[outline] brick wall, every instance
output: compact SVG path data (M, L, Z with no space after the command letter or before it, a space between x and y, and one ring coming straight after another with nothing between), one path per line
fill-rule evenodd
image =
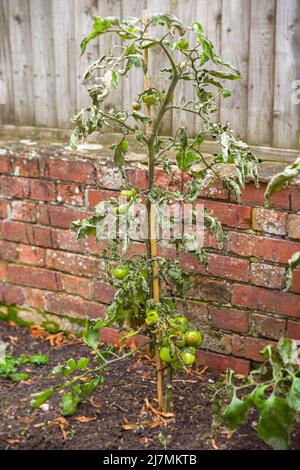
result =
M97 202L118 194L121 181L119 176L110 165L111 158L103 157L95 159L92 155L74 155L57 146L28 148L12 144L1 149L0 162L0 214L1 220L0 261L0 302L9 305L25 306L63 316L96 318L102 315L114 292L107 282L99 254L105 243L97 244L91 239L78 242L68 230L71 221L88 215ZM292 254L300 248L300 189L293 185L274 196L272 211L263 208L265 183L257 190L250 182L242 194L242 205L237 204L234 197L217 184L204 190L201 197L208 211L217 216L224 226L225 238L224 243L217 243L211 235L206 234L205 243L208 253L209 268L207 273L192 255L181 255L183 266L194 275L195 284L186 303L178 300L178 304L189 317L203 327L205 332L205 349L200 356L202 361L214 367L232 367L241 372L247 372L251 360L257 361L261 359L259 352L265 344L271 343L285 334L300 340L300 271L296 271L292 292L282 292L285 265ZM144 188L147 180L145 168L140 164L138 169L129 166L128 173L131 182ZM163 172L157 169L156 182L163 186L167 183ZM130 254L143 252L143 245L135 244L130 249ZM161 255L174 256L173 249L161 247ZM173 186L180 182L175 179Z

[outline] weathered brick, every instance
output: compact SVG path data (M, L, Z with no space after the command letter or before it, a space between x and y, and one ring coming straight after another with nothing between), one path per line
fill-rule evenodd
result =
M57 202L62 203L69 205L76 206L82 206L84 203L84 191L83 186L75 184L58 184L57 187L57 196L56 198Z
M7 277L8 281L14 284L18 284L26 286L58 291L62 289L61 274L56 272L43 269L24 266L18 265L8 265Z
M0 286L0 301L5 304L8 305L23 305L24 301L24 295L23 291L21 287L8 284L3 284L1 285Z
M4 263L0 263L0 282L2 282L6 280L7 268L7 264Z
M237 204L233 204L217 201L204 200L204 205L208 212L210 214L217 218L220 222L226 226L238 228L251 228L252 222L251 218L252 212L252 208L247 206L242 206Z
M254 333L258 336L260 336L279 340L278 339L285 334L286 324L286 320L284 319L275 318L274 316L269 316L257 314L253 314L252 319L253 323L253 327Z
M241 332L247 332L249 328L248 313L244 311L239 310L230 308L220 308L210 305L208 309L211 319L212 326L226 330L238 331Z
M287 226L288 236L292 238L300 239L300 215L290 214L289 213Z
M250 368L250 362L246 360L223 355L209 352L205 351L197 351L197 362L202 365L207 366L213 369L221 370L225 370L229 368L234 370L237 373L247 376L249 372Z
M115 293L116 293L116 289L114 288L110 285L106 283L96 281L94 286L95 290L95 299L100 302L104 303L108 303L112 301Z
M69 229L71 222L72 222L78 219L82 219L88 217L91 213L80 211L79 209L56 206L49 206L50 224L51 226L56 227Z
M92 163L88 162L72 160L52 159L48 159L44 168L44 176L45 176L51 179L81 183L90 184L94 184L96 181L96 171Z
M0 174L10 173L10 163L9 156L5 155L1 155L0 158Z
M111 199L109 198L114 198L119 199L119 193L115 191L103 190L96 190L92 189L88 191L88 199L89 209L94 209L97 204L103 201L107 201Z
M183 313L191 322L196 324L197 326L201 326L207 323L208 317L208 304L205 302L195 301L191 301L180 299L175 300L176 307L178 311Z
M76 275L90 277L100 277L103 273L103 266L101 260L89 256L85 256L77 254L51 250L47 250L46 261L46 266L53 269Z
M38 266L40 267L45 266L45 260L46 250L43 248L29 245L21 244L20 243L19 250L19 260L21 263L33 265Z
M215 280L207 278L202 278L201 276L193 278L194 285L187 293L187 297L201 300L212 301L216 301L220 302L225 303L229 302L231 298L231 285L224 281Z
M8 211L8 201L4 200L0 200L0 219L3 219L7 217Z
M41 202L41 203L37 205L36 214L36 221L38 224L45 225L50 225L50 217L49 210L50 206L46 203Z
M124 183L123 177L117 168L113 166L108 165L107 161L100 162L97 171L97 180L99 187L107 189L120 190Z
M67 230L62 230L56 229L53 233L53 248L58 248L56 249L64 250L77 253L86 253L86 240L77 240L76 234Z
M56 195L55 187L54 183L40 180L30 180L30 192L29 199L41 201L55 201Z
M249 277L249 261L237 258L210 253L207 253L208 270L202 265L192 253L184 253L179 256L183 269L189 272L199 273L223 278L227 279L238 280L247 282Z
M36 204L31 202L21 201L13 201L11 207L12 207L12 211L11 216L13 220L16 220L25 222L29 222L33 223L36 222Z
M293 339L300 340L300 322L296 322L291 320L288 320L287 327L287 334L289 338Z
M229 232L227 236L228 246L228 251L246 257L254 257L270 261L281 263L287 263L289 259L294 253L300 249L300 244L298 243L285 240L269 238L270 237L262 237L250 234L234 232Z
M39 158L33 158L17 156L18 157L15 157L11 158L11 162L12 174L15 176L28 177L33 178L37 178L39 175Z
M111 327L102 328L99 332L100 340L105 343L112 345L118 348L124 344L124 336L125 336L124 332L121 332L115 328ZM138 334L128 338L125 342L126 348L135 348L141 345L147 341L147 337L140 334ZM141 349L143 350L150 351L146 344L145 347Z
M63 274L62 276L63 284L63 288L66 293L77 295L87 299L92 299L94 290L93 282L89 279Z
M42 290L29 287L22 287L22 291L24 296L24 299L23 304L29 307L31 307L42 310L45 310L46 306L45 305L45 290Z
M232 354L238 356L245 357L245 358L260 362L263 362L264 360L263 356L259 352L264 349L264 347L270 344L275 346L277 344L269 340L266 340L258 338L246 337L242 337L237 335L233 335L232 340Z
M278 289L283 289L285 284L284 281L285 268L283 267L257 262L251 263L250 274L250 279L252 283L259 286Z
M30 179L25 178L21 178L9 176L0 176L0 191L2 196L7 196L18 199L25 199L29 198L30 194Z
M257 208L253 208L253 222L252 226L254 230L265 232L270 234L281 235L286 235L286 228L287 216L285 213L267 209Z
M52 230L50 227L46 227L23 223L4 220L2 224L2 234L3 238L7 240L12 241L35 245L45 247L52 247Z
M18 245L15 243L4 240L0 240L0 258L1 260L12 261L16 260L18 255Z
M104 311L104 305L98 303L85 300L79 297L74 296L66 294L60 294L48 292L46 295L46 310L50 312L71 317L88 318L102 318Z
M261 183L258 189L253 182L249 182L242 191L241 198L241 202L252 205L259 205L264 206L265 203L265 199L264 195L266 190L267 185L265 183ZM289 189L287 188L276 193L272 196L271 203L271 207L276 208L290 209L290 196ZM230 196L232 200L236 200L234 193L232 192Z
M257 309L268 312L272 312L300 318L300 299L299 295L291 293L266 289L249 285L234 285L232 293L232 303L237 306Z
M292 286L291 291L300 294L300 269L298 269L293 271Z
M289 196L291 203L291 210L296 211L300 211L300 191L299 186L295 187L296 186L291 186L288 188L289 192Z
M148 171L143 169L137 168L131 169L131 168L127 170L127 174L128 180L131 185L143 190L147 189L148 179L147 172Z

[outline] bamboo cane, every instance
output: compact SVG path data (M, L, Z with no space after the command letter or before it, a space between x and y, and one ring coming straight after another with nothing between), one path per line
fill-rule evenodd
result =
M156 375L157 373L157 396L159 408L161 411L163 408L163 380L162 365L159 354L159 346L155 344ZM150 228L148 236L150 235L150 242L151 258L155 258L157 255L156 228L155 210L152 204L150 206L150 213L149 218L150 224ZM159 302L160 296L159 289L158 272L158 268L157 261L154 261L152 270L153 278L153 297L155 302ZM150 84L148 70L144 77L144 90L148 89ZM143 50L144 61L148 69L149 56L148 51L148 47ZM146 26L148 19L148 11L143 9L143 22ZM149 104L145 104L145 114L149 117L151 117L151 109ZM146 130L151 133L151 124L147 124Z

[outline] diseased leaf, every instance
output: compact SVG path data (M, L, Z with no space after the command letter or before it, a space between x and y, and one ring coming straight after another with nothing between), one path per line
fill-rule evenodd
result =
M123 173L123 168L125 161L125 156L127 152L128 148L128 141L124 139L116 146L114 154L114 163L121 173Z
M284 398L273 395L271 395L264 403L261 408L261 413L257 429L259 437L268 444L275 450L284 450L288 448L289 440L289 436L295 419L287 402Z
M63 395L63 396L60 401L60 405L61 411L63 416L70 416L72 415L76 412L78 404L80 403L80 397L72 392L68 392Z
M32 399L30 403L30 406L33 408L38 408L49 399L50 399L55 391L55 389L54 388L50 388L41 392L35 393L31 395Z
M286 269L285 278L286 286L285 290L287 291L291 289L292 288L293 280L293 270L297 268L297 266L300 266L300 251L295 253L294 253L292 257L289 259L288 264L288 268Z
M244 424L246 420L247 414L250 408L248 401L243 401L234 395L230 403L223 411L223 415L224 423L231 428L235 428L239 425Z
M95 323L88 320L87 320L83 335L83 339L85 343L89 345L92 348L96 350L100 343L99 334L99 329L95 327Z
M300 378L294 376L293 379L291 387L289 393L287 397L287 401L290 407L292 408L298 412L300 411Z
M272 177L272 178L268 185L265 193L266 207L270 207L270 200L273 194L283 189L291 180L300 175L300 158L298 158L293 164L286 167L285 170Z

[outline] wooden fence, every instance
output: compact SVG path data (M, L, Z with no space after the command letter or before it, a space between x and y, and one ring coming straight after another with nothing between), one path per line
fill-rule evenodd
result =
M233 129L251 144L269 149L271 154L280 156L287 154L276 149L294 150L289 155L296 155L299 148L299 127L300 104L296 104L297 92L297 82L300 78L300 0L88 0L0 0L0 79L6 84L6 105L0 104L0 114L3 125L30 126L67 129L71 127L70 116L88 103L86 91L81 84L82 72L91 60L106 52L113 38L107 34L89 45L87 54L80 58L79 46L82 39L91 29L92 15L109 16L141 16L145 7L151 13L159 11L171 11L188 25L197 20L201 22L219 54L239 67L244 75L243 81L231 83L235 92L232 98L222 101L218 117L223 121L230 120ZM142 77L135 72L121 84L110 104L126 105L131 102L142 87ZM191 135L196 131L197 123L193 115L174 113L164 125L163 131L168 134L179 125L187 125ZM163 87L164 76L159 73L164 60L160 53L151 52L150 63L151 83ZM192 92L187 83L181 83L178 102L185 102Z

